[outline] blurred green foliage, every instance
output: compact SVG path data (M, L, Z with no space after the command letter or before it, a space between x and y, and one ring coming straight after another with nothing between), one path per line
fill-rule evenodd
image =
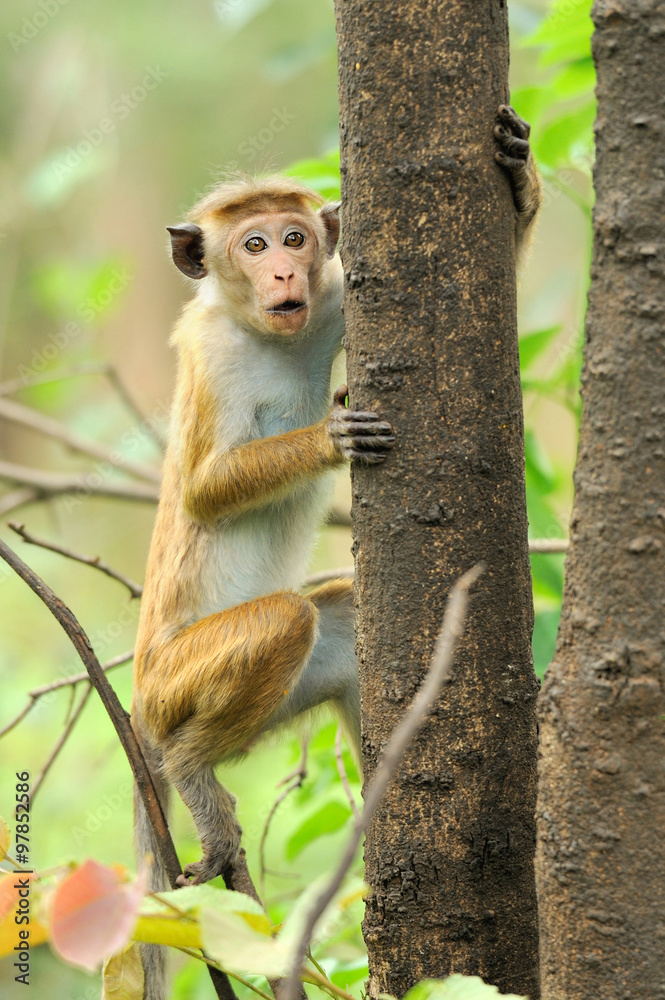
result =
M100 2L40 5L6 0L0 13L5 58L0 65L0 358L3 381L23 380L17 398L137 461L159 461L156 439L102 375L74 375L30 387L30 380L83 363L111 362L159 433L166 423L173 374L166 336L185 292L166 261L164 230L225 170L287 170L332 200L340 196L334 22L331 0L204 0L196 5L150 0L137 6ZM513 104L532 125L532 140L544 180L544 207L535 245L520 288L521 360L525 398L527 499L532 537L563 538L567 532L579 410L579 374L589 255L594 71L590 55L590 0L511 2ZM295 896L336 858L350 814L334 751L335 725L325 721L311 739L306 780L272 811L281 790L275 786L300 760L298 739L263 748L222 778L237 793L251 870L264 884L273 919L281 921ZM88 855L133 866L130 835L131 779L103 708L93 698L34 803L33 826L34 861L41 868ZM140 581L155 511L148 505L126 505L83 496L25 508L18 513L34 532L107 560ZM81 670L65 637L23 585L0 567L4 641L0 668L4 696L0 727L20 710L29 689ZM112 581L48 552L30 549L24 556L75 610L102 660L132 648L138 610ZM69 712L67 689L48 696L0 744L0 813L10 816L13 773L26 768L38 774ZM368 969L359 928L363 907L359 900L314 950L333 982L359 996ZM534 658L542 674L554 650L563 578L563 556L532 556L535 611ZM4 459L69 472L91 469L90 461L28 431L2 424ZM36 995L85 1000L99 996L96 981L59 963L41 946L32 960ZM349 564L349 536L343 528L328 528L319 541L315 568ZM179 961L174 996L194 1000L210 996L208 979L197 963ZM188 814L177 806L173 831L184 863L197 859L199 849ZM110 676L125 706L130 702L130 678L126 666ZM10 999L19 995L10 966L0 961L0 990ZM343 758L355 800L360 801L358 776L347 752ZM265 872L259 871L259 845L265 835ZM340 479L339 498L348 502L348 484Z

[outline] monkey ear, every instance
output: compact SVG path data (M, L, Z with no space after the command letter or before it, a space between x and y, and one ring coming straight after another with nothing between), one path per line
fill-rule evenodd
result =
M319 215L324 224L326 231L326 247L327 255L330 259L335 255L340 232L340 225L339 212L341 205L340 201L324 205L319 211Z
M187 223L172 227L166 227L171 236L172 258L175 264L186 276L196 279L202 279L207 273L207 269L203 261L204 256L203 231L196 224Z

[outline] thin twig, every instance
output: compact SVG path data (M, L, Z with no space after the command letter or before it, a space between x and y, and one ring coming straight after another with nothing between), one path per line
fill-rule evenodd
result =
M84 473L64 474L35 469L18 464L0 461L0 478L38 491L40 498L66 494L77 494L101 496L136 501L156 503L159 497L159 490L157 486L146 483L118 482L114 480L104 480L103 474L94 470Z
M206 956L206 955L184 946L176 946L178 950L197 960L205 963L210 969L214 969L221 972L222 970L219 964ZM252 983L240 974L233 972L224 970L225 974L230 976L257 994L265 1000L273 1000L273 997Z
M347 991L337 986L330 981L328 977L310 969L306 969L303 974L303 980L317 986L326 992L331 993L343 1000L354 1000L353 996Z
M0 539L0 555L41 599L65 631L84 664L94 687L97 691L114 726L127 757L154 832L157 847L172 887L176 888L181 868L156 790L138 742L130 723L129 715L123 708L115 692L109 683L93 650L88 637L72 612L31 568L21 560L5 542ZM234 995L228 979L223 973L216 971L211 975L219 1000L234 1000Z
M125 586L130 592L132 598L140 598L143 592L143 587L109 565L98 557L91 557L83 555L49 541L37 537L28 532L23 523L9 520L8 526L28 543L50 550L65 557L95 568Z
M285 985L281 1000L293 1000L315 925L338 890L353 860L359 843L380 801L396 770L403 753L450 673L456 644L463 631L466 615L469 589L482 573L482 565L477 565L463 575L450 592L446 606L443 622L435 646L428 672L418 692L390 738L368 787L363 812L354 824L341 860L331 880L315 902L307 916L294 956L292 971Z
M29 796L31 805L33 804L36 794L49 771L70 735L83 710L88 699L92 691L92 686L89 682L78 704L72 713L62 733L48 757L41 771L31 786Z
M117 451L92 440L80 436L59 421L32 408L0 396L0 418L10 421L38 432L59 441L71 450L100 460L139 478L156 483L161 482L161 474L158 468L147 463L135 462L125 458Z
M88 673L84 671L80 673L68 676L33 689L28 693L30 697L36 698L68 685L74 685L84 680L88 679ZM106 672L131 660L134 654L134 650L129 650L107 661L101 665L101 669Z
M539 538L528 540L529 554L550 554L565 553L569 546L569 540L561 538L550 539ZM316 586L334 579L354 577L354 566L345 566L317 572L311 575L305 581L305 586Z
M272 820L280 804L294 791L302 786L307 774L307 759L309 738L305 738L302 743L300 760L297 768L279 783L278 787L288 783L288 787L281 792L273 803L267 816L261 836L259 847L259 881L261 897L265 896L265 877L266 873L265 854L265 845Z
M556 538L554 539L533 539L529 540L529 554L550 554L563 553L567 551L569 547L569 539Z
M0 730L0 739L9 732L22 721L32 708L35 702L31 699L27 704L12 721Z
M135 415L142 424L146 423L144 415L131 396L114 366L110 364L93 362L75 365L45 373L35 373L28 378L17 378L0 384L0 396L9 395L31 387L61 381L73 377L94 374L100 374L106 376L111 385L127 408ZM150 432L157 443L163 447L163 440L155 428L148 426Z
M0 395L4 396L13 394L22 390L67 379L73 377L92 374L101 374L106 375L109 366L105 363L91 362L66 367L47 372L31 374L29 378L17 378L0 383Z
M89 674L85 671L49 683L36 688L28 692L29 702L13 720L0 730L0 739L21 722L42 696L65 686L72 686L89 679ZM112 669L129 661L133 658L133 649L113 658L101 665L104 672Z
M359 812L351 790L350 785L343 758L342 735L342 731L341 726L337 726L335 741L335 755L338 773L344 790L350 805L351 809L356 820L359 818Z
M311 575L305 581L305 586L315 586L333 579L344 578L354 578L354 566L346 566L322 571Z

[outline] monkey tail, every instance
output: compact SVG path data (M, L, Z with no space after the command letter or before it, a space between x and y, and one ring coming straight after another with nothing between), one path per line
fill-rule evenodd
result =
M138 867L143 864L147 855L151 853L153 860L149 874L149 891L154 892L166 891L170 888L167 872L162 863L150 821L141 797L135 785L134 790L135 848ZM139 946L144 974L144 1000L166 1000L166 949L160 946L143 944ZM142 746L150 769L160 803L166 817L168 810L169 788L163 778L157 761L147 752L147 748Z

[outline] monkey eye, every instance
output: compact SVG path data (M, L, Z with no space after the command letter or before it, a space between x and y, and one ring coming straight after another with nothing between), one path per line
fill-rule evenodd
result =
M259 253L267 248L267 242L262 238L257 236L249 239L244 245L247 250L251 253Z
M297 231L288 233L283 242L286 247L296 248L302 246L304 243L305 239L303 234Z

